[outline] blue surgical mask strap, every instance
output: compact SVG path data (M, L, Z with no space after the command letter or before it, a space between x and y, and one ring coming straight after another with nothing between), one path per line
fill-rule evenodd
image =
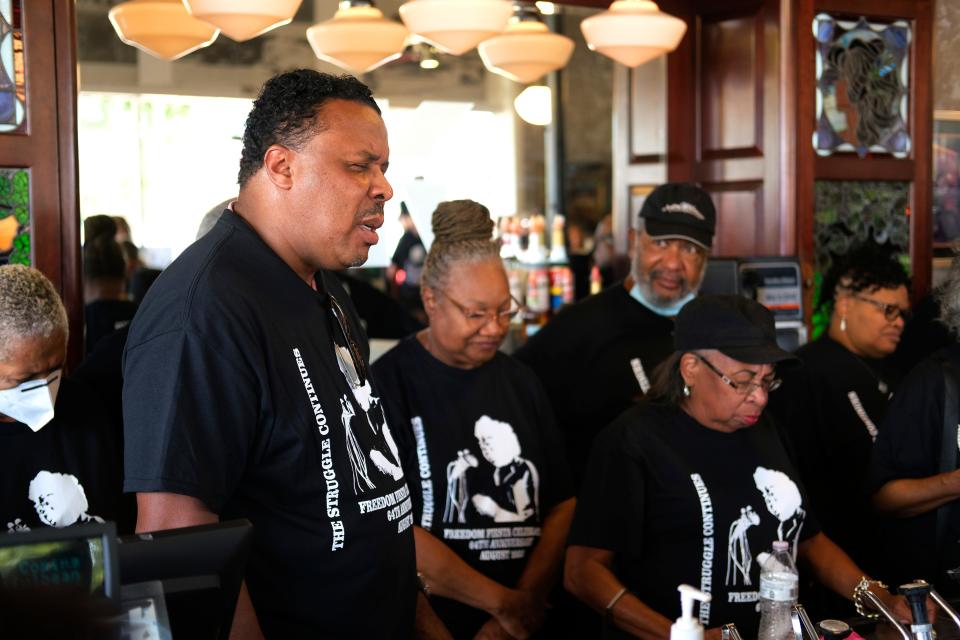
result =
M657 306L646 298L642 292L638 282L635 281L630 291L630 296L654 313L664 317L675 317L685 304L686 304L695 298L695 292L691 292L679 299L671 305L666 307Z

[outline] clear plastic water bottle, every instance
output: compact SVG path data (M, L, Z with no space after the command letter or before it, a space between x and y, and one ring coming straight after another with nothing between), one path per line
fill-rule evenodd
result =
M790 549L789 543L784 541L774 541L773 551L762 564L760 580L759 597L760 622L758 636L758 640L791 640L793 636L791 617L791 609L798 599L798 573Z

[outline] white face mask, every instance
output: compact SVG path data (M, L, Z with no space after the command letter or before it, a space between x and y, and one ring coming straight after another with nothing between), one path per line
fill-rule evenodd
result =
M633 287L630 291L630 295L636 300L656 314L665 317L675 317L685 304L694 299L696 295L696 291L692 291L667 306L659 306L650 301L644 296L639 284L635 283Z
M25 382L16 387L0 391L0 413L26 425L36 433L53 418L55 401L59 388L62 374L62 370L58 369L44 379L36 379Z

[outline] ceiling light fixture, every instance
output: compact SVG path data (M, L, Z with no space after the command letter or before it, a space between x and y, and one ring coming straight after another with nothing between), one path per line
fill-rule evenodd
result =
M543 0L538 0L535 4L541 15L554 15L557 13L557 9L555 3Z
M482 41L498 34L504 29L512 13L511 3L506 0L411 0L399 7L401 19L411 31L443 51L455 55L460 55L475 47Z
M365 73L401 56L409 32L402 24L385 19L381 11L376 8L370 0L345 0L340 3L338 11L331 19L314 25L307 29L307 39L317 57L337 65L357 74Z
M527 123L539 126L546 126L552 124L552 92L549 87L541 85L533 85L523 90L514 100L514 108L518 116Z
M117 5L110 9L108 16L118 36L124 43L138 48L155 57L170 61L175 60L212 43L220 33L217 28L190 15L180 0L131 0Z
M490 71L506 77L516 82L527 83L533 82L545 74L561 68L567 64L574 49L574 42L571 38L551 32L541 20L536 8L526 3L517 3L514 9L515 13L510 23L502 34L484 41L478 47L480 56L486 68Z
M302 0L182 0L192 16L218 27L226 35L238 42L246 41L277 27L287 24L291 21L299 8Z
M581 29L589 48L609 57L629 67L637 66L676 49L686 31L686 23L680 19L660 11L656 3L649 0L615 0L607 11L587 18L581 22Z

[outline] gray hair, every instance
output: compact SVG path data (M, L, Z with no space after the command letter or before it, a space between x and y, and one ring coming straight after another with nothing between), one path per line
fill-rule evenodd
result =
M432 216L432 227L435 237L425 262L421 277L421 286L439 290L446 288L449 272L453 265L463 262L475 263L490 259L500 260L500 244L492 239L494 223L486 206L471 200L456 200L439 203Z
M939 320L955 335L960 335L960 251L954 257L947 276L945 280L935 293L940 307L940 315Z
M68 322L65 308L54 286L39 270L21 265L0 265L0 360L7 359L9 346L20 340L39 337L47 338L61 331L66 338L68 332Z

